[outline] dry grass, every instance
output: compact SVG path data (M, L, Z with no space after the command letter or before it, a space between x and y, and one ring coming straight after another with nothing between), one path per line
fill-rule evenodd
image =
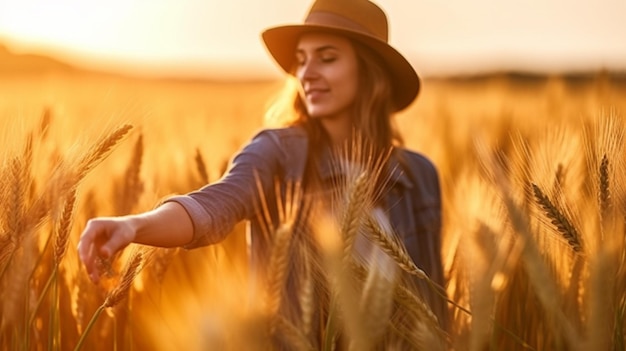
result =
M283 227L267 229L274 236L266 294L251 300L248 293L245 233L241 225L220 245L196 250L126 251L105 265L109 273L98 287L89 282L73 249L87 217L148 210L164 196L193 190L223 171L225 161L260 126L263 104L276 84L211 85L158 82L125 82L102 78L50 77L46 84L57 94L50 96L34 77L0 82L0 118L6 147L1 151L0 220L0 349L187 349L264 350L278 344L294 350L331 349L339 344L347 349L562 350L626 350L626 262L624 228L626 193L624 136L625 88L602 74L585 85L553 77L545 82L517 82L500 77L484 82L456 82L427 81L419 101L397 119L408 146L428 154L440 171L444 197L444 264L452 319L450 330L440 331L435 317L423 300L396 277L403 271L427 279L390 232L371 217L377 159L367 169L354 169L336 198L338 217L324 222L315 236L302 235L295 225L302 203L298 188L278 189ZM379 250L372 261L364 262L351 257L359 228L369 228L367 240ZM242 105L242 90L252 98Z

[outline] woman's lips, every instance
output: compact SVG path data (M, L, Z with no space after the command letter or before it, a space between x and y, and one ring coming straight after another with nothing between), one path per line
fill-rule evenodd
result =
M326 93L327 95L328 90L322 89L311 89L306 92L306 96L309 101L313 101L321 99Z

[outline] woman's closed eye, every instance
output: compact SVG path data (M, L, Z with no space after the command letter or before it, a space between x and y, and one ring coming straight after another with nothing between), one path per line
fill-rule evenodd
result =
M320 63L325 64L329 64L334 62L338 59L335 57L324 57L318 59ZM308 62L308 60L302 59L296 59L296 67L300 68L301 67L305 66Z
M316 57L312 58L317 60L322 63L330 63L334 62L338 59L337 55L327 54L323 54L325 55L320 55ZM296 57L295 62L297 67L301 67L307 64L308 62L311 58L309 58L302 54L297 54Z
M320 59L321 62L326 63L331 63L337 60L337 57L333 55L331 56L322 56Z

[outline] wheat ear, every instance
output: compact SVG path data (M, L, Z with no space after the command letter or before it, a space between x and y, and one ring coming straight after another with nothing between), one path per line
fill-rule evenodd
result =
M119 127L98 142L93 146L90 149L86 154L79 162L76 177L78 181L80 180L92 169L108 155L112 150L126 135L133 127L130 125L126 124Z
M386 234L378 223L375 222L373 218L370 215L366 221L367 230L365 234L371 241L375 243L386 253L395 260L398 265L406 272L419 278L424 280L437 295L443 298L452 305L468 314L472 314L470 312L455 302L449 299L444 288L431 280L424 271L418 268L408 254L402 245L390 235Z
M144 152L144 147L143 134L140 134L137 139L135 145L131 162L125 176L127 197L127 201L129 204L136 205L140 196L144 189L144 185L140 177L142 163Z
M117 214L122 215L131 212L138 202L141 195L144 189L144 185L140 177L141 168L144 148L143 143L143 135L140 134L135 144L131 160L125 172L123 179L123 185L121 188L122 196L117 197L116 202Z
M353 245L359 228L362 222L364 210L365 211L369 193L371 188L369 178L367 172L362 172L349 187L344 206L344 210L342 215L341 228L341 233L344 239L344 259L351 258Z
M65 200L65 204L63 209L61 218L57 227L56 238L54 248L54 256L56 265L59 265L66 252L72 224L72 220L76 199L76 190L75 188L70 191Z
M603 217L605 217L611 205L610 179L609 176L609 162L608 158L606 154L604 154L599 168L599 192L598 196L599 198L600 212Z
M18 248L25 231L24 215L25 211L25 204L24 202L26 197L23 173L23 166L18 157L14 157L10 162L7 174L8 191L4 216L0 222L4 224L5 232L3 241L10 243L0 248L0 281L6 271L15 252Z
M271 317L273 322L270 326L270 332L274 333L276 329L275 322L279 316L278 312L280 308L281 299L288 271L289 254L289 250L292 234L292 230L291 226L286 225L282 225L275 231L274 241L268 267L268 291L267 304L268 312Z
M503 204L513 229L520 236L522 248L522 259L526 268L529 281L544 309L558 324L569 347L576 349L580 344L580 338L579 334L560 308L558 288L555 278L551 276L550 272L534 240L529 221L522 207L515 202L511 195L511 186L502 168L485 149L483 145L478 144L476 149L486 168L492 172L491 180L500 192ZM525 345L523 341L513 334L509 332L521 345Z
M582 247L579 234L577 230L568 219L550 200L534 182L532 185L534 195L537 202L543 209L546 215L551 221L551 222L567 241L571 248L576 252L582 251Z
M113 307L115 306L128 295L131 286L135 278L140 271L143 260L143 253L140 251L136 251L128 261L124 269L120 283L108 294L103 305L106 307Z
M46 107L43 112L41 122L40 120L39 128L38 133L39 131L40 139L41 141L45 141L48 135L48 133L50 126L52 118L52 112L50 108Z
M398 265L405 271L422 279L428 279L428 278L425 272L417 267L404 248L392 235L385 233L379 224L369 215L365 222L366 227L365 234L369 240L376 244L386 253L395 260Z
M546 266L533 238L528 220L518 206L509 195L508 186L502 178L497 178L497 185L501 187L504 203L515 231L520 234L524 241L523 245L522 256L528 275L531 284L544 308L551 314L552 314L562 329L566 342L573 348L577 347L580 343L580 338L574 327L559 307L558 296L558 288L553 277L550 275L549 270Z
M301 312L301 328L302 332L306 337L310 336L312 328L314 309L314 288L315 284L313 277L311 264L309 256L310 254L301 242L299 245L303 263L303 271L300 289L298 296Z

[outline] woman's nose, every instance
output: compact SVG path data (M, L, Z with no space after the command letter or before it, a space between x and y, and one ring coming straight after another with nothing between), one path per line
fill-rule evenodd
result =
M313 80L320 76L319 75L314 63L313 60L307 60L307 61L301 64L297 71L297 77L300 81Z

